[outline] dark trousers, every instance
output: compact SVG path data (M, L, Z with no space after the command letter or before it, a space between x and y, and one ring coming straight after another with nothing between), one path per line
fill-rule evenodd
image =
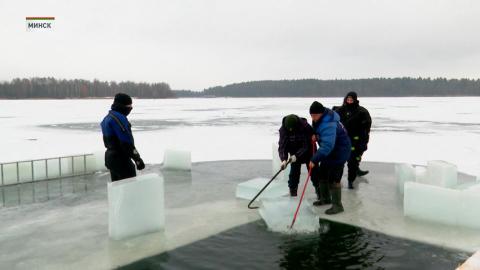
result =
M129 157L125 157L114 153L109 153L107 150L105 157L105 163L106 167L110 170L111 178L112 182L128 178L136 177L136 170L135 165Z
M321 183L326 183L330 185L340 183L343 175L344 168L344 164L338 165L333 165L325 164L321 163L318 170L318 175L319 181L323 182Z
M288 184L290 189L292 189L297 190L299 184L301 172L301 167L304 163L308 172L309 168L308 167L309 162L310 161L306 162L299 162L291 163L291 169L290 171ZM317 166L312 169L311 176L311 181L314 186L314 187L318 187L319 178L318 177L318 166Z
M357 175L362 157L362 156L365 151L365 147L361 145L352 145L352 149L351 153L350 158L348 161L348 180L350 181L354 181Z

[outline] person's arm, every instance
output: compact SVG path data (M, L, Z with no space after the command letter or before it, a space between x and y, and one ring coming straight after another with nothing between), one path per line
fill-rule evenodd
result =
M365 135L365 143L368 144L369 140L369 136L371 128L372 123L372 119L368 111L369 110L363 109L362 124L362 128L364 129Z
M114 132L115 136L119 139L123 152L127 154L130 158L134 160L139 170L143 169L145 166L136 148L135 148L133 136L131 132L127 123L118 122L114 119L111 123L111 127Z
M336 136L337 123L335 122L330 122L332 123L328 123L325 127L319 127L319 132L320 139L319 144L319 148L314 155L311 160L313 163L317 163L321 161L330 154L334 147L335 146Z
M311 140L312 136L314 133L313 128L307 123L309 122L302 122L303 131L302 129L302 131L303 135L301 143L302 143L301 147L295 154L295 155L297 158L302 156L306 154L308 152L309 148L309 147L312 143Z
M279 144L278 149L279 157L282 162L288 159L287 144L288 143L287 140L286 130L282 126L279 131Z

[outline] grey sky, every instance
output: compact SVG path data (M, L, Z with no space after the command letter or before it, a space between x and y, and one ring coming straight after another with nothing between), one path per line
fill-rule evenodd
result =
M402 76L461 77L478 78L480 70L480 1L444 0L334 0L330 1L314 0L218 0L120 1L76 0L42 0L14 1L0 0L0 81L18 77L47 76L104 80L165 81L174 89L201 89L212 86L251 80L314 78L326 79L337 78L391 77ZM55 29L49 32L26 32L25 16L56 16Z

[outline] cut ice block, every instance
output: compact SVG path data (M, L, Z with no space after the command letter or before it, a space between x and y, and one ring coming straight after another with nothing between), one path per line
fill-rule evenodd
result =
M396 164L395 167L395 174L397 182L397 187L400 194L404 194L404 186L405 182L411 181L415 181L415 168L411 165L406 163L402 163L400 164Z
M297 219L292 230L289 228L299 201L299 197L294 198L290 197L281 197L283 198L269 199L263 199L261 202L262 204L259 210L261 216L271 231L287 233L296 232L303 232L305 233L318 231L319 227L319 216L315 215L313 211L311 210L308 202L304 200L299 210Z
M270 179L264 178L256 178L241 183L237 185L236 192L236 197L239 198L250 200L267 184ZM274 198L282 196L288 195L289 193L288 185L285 183L280 181L274 180L264 191L258 198Z
M427 168L423 166L416 166L415 169L415 178L416 182L420 183L429 184L430 184L427 177Z
M460 200L460 210L458 213L458 218L457 223L462 226L476 229L480 229L480 185L476 185L465 190L461 191Z
M160 230L164 228L165 221L164 212L164 184L163 177L156 174L147 174L132 178L108 183L109 222L109 236L116 240L139 235Z
M164 155L163 165L165 169L188 170L191 170L191 153L188 151L182 151L178 150L166 149Z
M427 173L428 181L434 185L445 187L452 187L457 185L457 169L456 165L443 161L428 161L427 169Z
M405 182L404 199L404 215L413 218L450 225L457 225L457 215L460 209L461 193L460 191L441 187L413 182Z

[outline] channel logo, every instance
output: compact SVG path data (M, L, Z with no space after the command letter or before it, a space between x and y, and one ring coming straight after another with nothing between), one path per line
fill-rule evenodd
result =
M54 26L55 18L56 17L26 17L26 27L27 31L45 31L52 30Z

